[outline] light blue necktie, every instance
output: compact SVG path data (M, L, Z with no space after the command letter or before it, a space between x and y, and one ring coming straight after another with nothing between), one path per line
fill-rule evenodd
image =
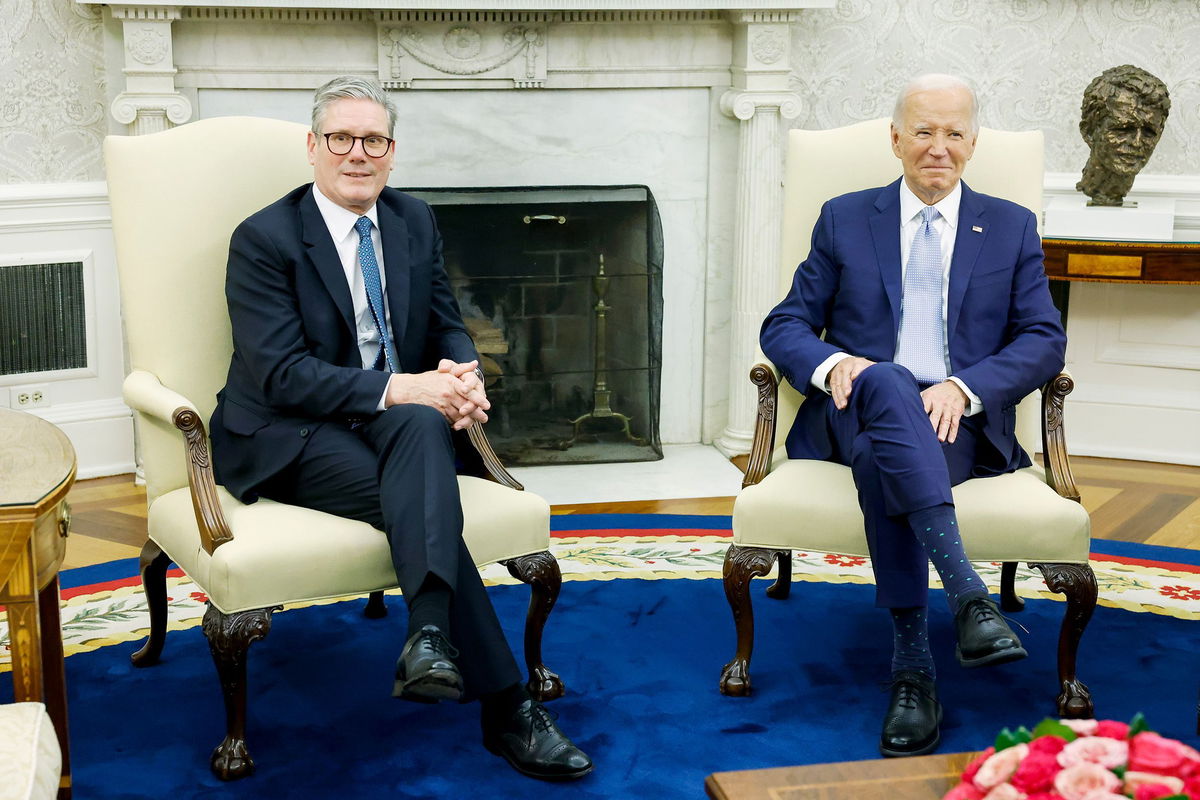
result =
M909 369L919 382L932 384L941 382L946 379L944 328L942 316L943 274L940 236L931 223L940 215L931 205L922 209L922 223L913 240L904 276L899 341L894 361Z
M388 372L398 372L398 357L387 327L383 293L379 269L371 236L372 221L364 216L358 219L354 226L360 237L358 249L358 259L364 279L364 284L371 313L381 340L380 352L375 361L374 369L382 370L386 367Z

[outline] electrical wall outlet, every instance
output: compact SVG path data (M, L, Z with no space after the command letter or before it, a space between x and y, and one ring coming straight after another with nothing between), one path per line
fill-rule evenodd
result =
M11 408L19 410L26 410L38 408L44 408L50 406L49 392L47 383L35 385L15 386L10 388L9 404Z

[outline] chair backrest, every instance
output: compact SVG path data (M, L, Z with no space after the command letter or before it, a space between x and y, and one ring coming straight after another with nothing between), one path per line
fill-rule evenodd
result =
M824 131L796 130L790 131L785 164L782 245L778 295L781 299L789 289L797 265L807 257L813 229L824 201L852 191L888 184L901 175L902 168L890 145L890 119L882 118ZM964 180L976 191L1013 201L1032 210L1040 222L1043 198L1043 135L1041 131L1012 132L981 128L974 154L963 174ZM1020 403L1017 413L1017 436L1023 447L1031 453L1040 449L1039 400L1035 392ZM800 404L803 394L784 382L780 386L775 447L777 457Z
M164 385L188 398L207 420L215 405L215 394L224 384L233 345L224 289L229 240L234 228L249 215L313 178L306 154L306 125L263 118L225 117L199 121L159 133L135 137L109 136L103 143L121 292L122 311L130 368L154 373ZM172 427L138 415L137 432L149 499L188 484L182 435Z

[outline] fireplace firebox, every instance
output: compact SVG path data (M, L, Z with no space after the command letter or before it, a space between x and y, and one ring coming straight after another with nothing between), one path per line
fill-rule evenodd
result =
M433 204L443 238L446 269L466 323L481 354L492 410L487 432L497 452L508 465L642 461L662 458L659 423L662 299L662 231L652 193L644 186L559 187L407 190Z

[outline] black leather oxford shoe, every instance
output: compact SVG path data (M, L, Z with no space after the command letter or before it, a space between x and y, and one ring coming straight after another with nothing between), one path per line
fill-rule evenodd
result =
M528 698L509 717L497 723L483 725L483 743L489 751L506 759L513 768L524 775L545 780L569 780L579 778L592 771L593 765L590 759L561 732L548 712L540 702Z
M426 625L410 636L402 651L397 665L393 696L424 703L436 703L442 700L457 700L461 697L463 689L461 674L452 659L458 656L458 651L452 647L446 637L439 628L433 625Z
M895 673L892 680L890 701L885 717L880 740L880 753L886 757L899 757L923 755L933 752L940 742L939 724L942 718L942 708L937 700L934 680L922 672L905 670Z
M996 605L989 597L981 596L966 601L958 610L955 616L955 623L958 641L956 654L960 664L965 668L974 668L1014 661L1026 657L1027 653L1016 635L1002 618Z

